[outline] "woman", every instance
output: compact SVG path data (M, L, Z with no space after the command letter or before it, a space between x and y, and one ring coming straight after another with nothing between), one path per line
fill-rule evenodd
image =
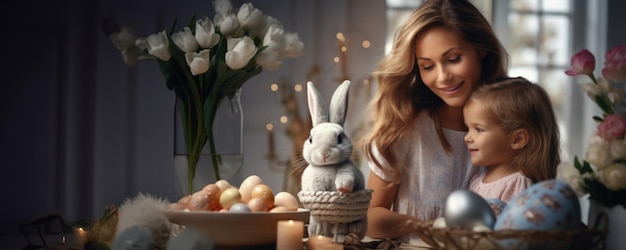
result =
M476 7L466 0L428 0L418 7L398 31L391 51L380 63L376 74L379 85L377 94L370 104L373 129L364 139L365 151L371 171L368 180L368 188L374 190L368 211L368 236L375 238L397 238L408 239L409 230L404 226L407 220L432 220L440 216L447 195L456 189L467 188L469 180L475 172L470 163L470 157L463 138L467 131L463 118L463 105L478 84L506 76L508 56L489 24Z

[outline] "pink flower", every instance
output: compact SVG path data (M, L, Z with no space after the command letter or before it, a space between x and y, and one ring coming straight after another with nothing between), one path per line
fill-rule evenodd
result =
M623 138L625 134L626 130L626 119L616 114L611 114L606 117L603 122L598 125L598 135L603 138L607 139L616 138Z
M574 55L571 59L571 68L564 72L569 76L582 75L591 75L595 69L595 57L587 49L583 49Z
M619 45L607 52L606 55L605 66L602 71L603 76L607 79L616 82L620 82L626 80L626 45Z

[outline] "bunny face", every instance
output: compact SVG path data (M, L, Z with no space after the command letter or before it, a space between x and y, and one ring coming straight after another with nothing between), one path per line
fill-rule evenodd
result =
M349 159L352 153L352 143L346 135L342 126L334 123L320 123L311 130L309 138L304 142L303 151L303 156L306 161L311 164L320 166L338 164Z

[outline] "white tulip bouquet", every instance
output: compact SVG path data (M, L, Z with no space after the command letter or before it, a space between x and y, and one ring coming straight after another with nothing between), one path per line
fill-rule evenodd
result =
M212 159L213 171L217 179L220 179L212 128L217 109L225 98L232 98L247 80L265 70L277 70L285 58L302 56L304 45L296 33L285 32L281 23L276 19L265 14L250 3L245 3L235 10L229 0L214 0L215 16L212 20L205 16L199 19L192 17L188 25L175 33L176 20L169 32L165 30L139 39L129 27L117 25L110 17L104 21L104 28L112 41L120 51L125 62L131 66L142 60L156 60L165 79L167 88L175 92L181 112L185 134L185 140L188 153L189 192L192 193L192 181L195 176L195 170L202 149L208 140Z

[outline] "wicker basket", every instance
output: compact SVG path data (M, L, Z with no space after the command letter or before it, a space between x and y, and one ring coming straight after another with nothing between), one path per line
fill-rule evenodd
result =
M483 232L477 232L466 230L450 228L433 228L432 221L426 222L407 221L407 226L425 242L430 245L435 249L465 249L469 250L480 249L586 249L604 249L605 240L607 228L598 229L599 222L592 228L584 228L576 230L566 231L515 230L502 230ZM606 214L601 214L597 221L606 220Z
M312 217L316 219L316 221L333 224L342 223L349 223L361 219L366 216L371 197L372 190L360 190L358 191L344 193L333 191L317 191L313 192L305 191L300 191L298 194L298 198L305 208L309 209Z

